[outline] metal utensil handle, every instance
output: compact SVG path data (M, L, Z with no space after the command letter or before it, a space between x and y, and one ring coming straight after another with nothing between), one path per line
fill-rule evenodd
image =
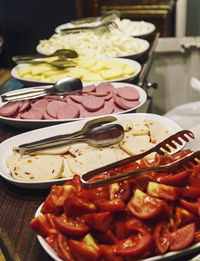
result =
M177 171L178 169L182 169L185 167L191 168L193 166L189 164L192 163L197 165L199 161L195 161L195 158L199 159L200 155L200 151L195 151L197 152L192 152L181 158L173 162L166 164L158 166L152 166L150 167L137 169L126 172L111 176L107 178L99 180L92 182L88 182L89 179L86 174L81 177L82 186L83 188L88 190L96 188L110 184L123 181L143 175L144 175L149 172L158 172L162 171L173 172Z
M75 137L79 136L80 137L85 134L85 130L84 132L85 126L91 126L90 130L96 127L103 125L107 123L110 123L118 119L112 116L106 116L104 117L103 117L91 120L85 123L85 124L82 129L71 133L60 135L40 140L40 141L33 142L25 144L19 145L22 147L32 148L38 146L43 145L47 145L51 143L62 141L71 137Z
M79 142L87 142L88 140L87 138L81 137L74 137L69 138L65 138L64 140L58 140L60 141L54 144L52 142L51 144L43 145L35 147L27 147L26 144L20 145L19 147L19 151L21 155L30 154L38 151L52 149L65 146L68 145Z
M36 91L23 92L13 95L2 95L1 97L3 102L9 101L22 100L31 99L39 97L41 97L47 94L47 91L45 89L41 90L38 89L37 91L35 90Z

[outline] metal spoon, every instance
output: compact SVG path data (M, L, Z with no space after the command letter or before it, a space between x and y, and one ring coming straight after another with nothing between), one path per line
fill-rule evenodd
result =
M88 131L83 135L80 137L70 137L70 138L64 135L60 136L60 137L56 142L53 136L52 140L50 137L48 144L46 141L42 140L36 143L35 142L31 143L23 144L19 146L19 151L21 155L30 154L34 154L34 152L49 149L60 147L79 142L85 142L94 147L104 147L118 143L123 140L124 134L124 130L122 126L118 124L108 124L110 125L105 125L98 127L93 128L92 130Z
M57 57L64 59L65 58L76 58L78 57L78 53L76 51L69 49L59 49L50 55L47 55L47 56L39 54L33 55L16 56L12 57L12 60L16 63L21 63L25 61L26 60L31 60L39 58L43 59L42 58Z
M45 88L38 89L40 88L35 88L30 90L22 89L9 94L10 93L1 95L2 101L4 102L8 101L23 100L40 97L49 94L62 95L69 94L73 94L81 91L83 87L82 84L81 80L78 78L73 77L71 78L65 78L57 81L54 85L46 86L45 87Z

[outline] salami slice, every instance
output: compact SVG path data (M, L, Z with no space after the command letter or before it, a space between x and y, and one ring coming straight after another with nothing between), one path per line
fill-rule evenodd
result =
M68 119L77 118L79 116L79 112L80 113L78 108L70 104L67 104L67 102L64 106L60 107L57 113L57 119Z
M39 120L41 120L43 117L43 112L38 110L33 109L29 109L31 110L25 111L25 112L21 114L21 118L24 119Z
M53 117L48 114L47 111L44 111L43 114L43 118L46 120L54 120L57 119Z
M20 105L20 102L18 101L14 102L9 102L1 107L0 110L0 115L3 116L9 116L13 115L17 113Z
M31 105L31 109L32 108L35 110L39 110L43 112L46 111L47 106L49 102L48 99L40 99L38 100L34 103Z
M56 118L57 116L58 111L61 107L66 105L66 102L55 100L53 101L52 101L47 104L47 109L46 107L47 112L51 117Z
M141 103L139 102L141 101L135 100L137 101L129 101L120 97L116 96L114 96L114 101L117 105L123 109L127 109L125 110L134 108Z
M87 85L89 86L84 86L82 90L82 93L94 92L96 90L96 86L94 85Z
M30 103L29 104L29 100L24 100L20 102L20 107L19 105L18 113L23 112L28 108Z
M81 95L70 95L69 98L76 102L81 103L82 97Z
M121 87L116 89L117 91L117 95L127 100L138 100L140 98L140 94L139 94L138 90L135 89L135 88L128 86L123 86L125 87Z
M87 95L83 96L82 100L82 104L84 107L85 108L89 111L96 111L103 107L104 105L104 99L102 97L98 97L91 95L89 95L85 96Z
M100 91L101 89L101 91L112 92L115 88L113 84L109 82L103 82L99 84L96 86L96 91Z

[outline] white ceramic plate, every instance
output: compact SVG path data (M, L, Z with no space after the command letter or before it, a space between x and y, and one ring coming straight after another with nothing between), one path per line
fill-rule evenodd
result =
M6 165L6 160L9 155L13 153L13 147L19 146L21 144L32 142L39 140L57 135L60 135L66 133L70 133L78 130L82 128L87 121L88 120L81 120L83 121L78 121L70 123L66 123L48 127L30 131L10 138L6 140L0 144L0 175L9 182L17 186L37 189L38 188L45 188L49 187L54 184L58 184L62 183L68 179L65 178L61 179L57 179L45 181L20 181L15 179L11 176L9 171ZM122 120L127 120L140 121L146 119L150 120L157 121L168 127L172 134L181 130L180 126L171 120L159 115L147 113L129 113L127 114L116 115L116 118ZM179 149L183 148L185 144L179 147Z
M118 62L122 62L123 63L134 67L135 68L135 72L131 75L129 77L121 78L120 78L113 80L103 81L106 82L129 82L131 81L140 73L141 69L141 64L136 61L124 58L110 58L104 57L104 59L107 59ZM33 86L33 84L37 85L44 84L52 84L52 82L45 81L41 81L31 80L24 79L18 76L17 73L18 68L26 66L26 64L18 64L20 65L16 65L11 71L11 73L12 77L24 83L24 85ZM88 84L91 82L83 82Z
M145 38L149 36L150 34L154 32L156 28L155 25L149 22L143 21L133 21L129 19L118 19L114 22L116 22L118 26L118 29L126 34L126 35L134 37L138 37ZM67 23L60 25L55 28L55 32L60 35L60 31L67 28L73 28L77 27L77 26L71 23ZM92 25L88 23L80 26L90 26ZM98 24L98 22L92 24L94 25L94 26Z
M140 260L141 261L161 261L159 260L168 261L174 261L181 258L182 256L182 258L187 255L192 254L192 252L196 252L199 248L200 250L200 243L198 243L190 247L183 249L185 250L179 251L169 252L163 255L159 255L147 258ZM47 243L41 236L37 235L38 240L42 247L48 255L52 257L51 258L56 261L63 261L57 254ZM36 210L35 217L37 217L40 213L42 205ZM200 260L198 259L194 259L194 261Z
M31 120L19 119L11 118L0 116L0 120L1 120L7 124L8 124L15 127L26 128L33 129L31 128L47 127L45 126L55 125L55 124L80 120L84 119L82 118L71 119L55 120ZM121 112L117 113L114 113L113 115L125 113L129 112L134 111L140 107L146 102L147 98L146 92L141 88L135 85L126 83L118 82L113 82L112 84L117 88L125 86L129 86L134 88L139 91L140 97L139 99L140 103L140 104L134 108L133 109L125 110ZM83 85L87 86L85 85L99 84L96 82L95 83L83 84ZM4 103L1 102L1 98L0 101L0 108ZM26 88L27 91L30 88ZM11 92L15 92L17 91L13 91ZM37 88L39 87L34 87ZM92 118L91 116L90 119Z
M122 52L125 54L118 55L113 53L113 54L108 53L105 51L100 53L94 52L96 53L91 52L91 54L88 48L87 50L86 47L83 53L83 50L80 55L81 56L85 56L85 53L88 53L87 56L94 56L98 58L119 58L121 57L129 59L135 59L139 57L149 49L150 45L150 44L146 39L142 39L138 37L134 37L135 39L136 42L135 43L136 45L134 50L134 48L132 49L133 51L126 52ZM62 45L62 47L58 45L56 49L52 43L52 48L50 45L50 49L52 49L51 53L46 52L43 47L42 44L38 44L36 47L36 51L40 54L45 55L50 54L59 49L64 48ZM134 36L129 36L122 33L122 37L124 36L132 38ZM76 53L80 53L80 51L78 48L74 50L78 52ZM140 48L137 46L140 45ZM111 45L110 43L109 47ZM97 44L98 46L98 41Z

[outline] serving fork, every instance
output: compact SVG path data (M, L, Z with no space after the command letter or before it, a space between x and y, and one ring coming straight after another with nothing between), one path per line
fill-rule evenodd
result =
M138 160L156 151L159 155L163 155L167 152L170 153L173 149L177 149L177 145L183 145L183 141L188 142L190 138L194 139L194 135L191 131L187 130L183 130L176 133L165 139L161 142L152 148L144 152L124 159L107 165L94 170L88 172L82 175L81 178L82 187L88 190L96 188L110 184L126 180L137 177L141 175L144 175L149 172L156 171L163 171L172 172L172 173L185 168L191 168L193 164L198 165L198 161L195 159L200 159L200 151L190 153L184 157L173 162L168 164L158 166L154 166L147 168L143 168L132 170L128 172L122 173L108 177L95 181L89 181L98 174L102 173L106 174L107 171L117 168L130 163Z

